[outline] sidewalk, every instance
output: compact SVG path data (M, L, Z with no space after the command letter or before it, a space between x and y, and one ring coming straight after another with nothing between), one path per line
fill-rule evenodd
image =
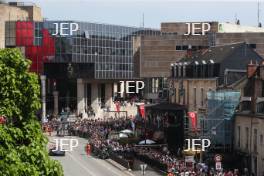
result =
M132 171L129 171L124 167L118 163L110 159L106 159L106 161L120 170L121 170L127 174L133 176L143 176L142 170L141 172L140 164L146 164L142 162L141 161L137 160L134 161L134 166ZM145 172L145 175L144 176L160 176L165 175L156 171L152 168L149 166L147 166L147 168Z

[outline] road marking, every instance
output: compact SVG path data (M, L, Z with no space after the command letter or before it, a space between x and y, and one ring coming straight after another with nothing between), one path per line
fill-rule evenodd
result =
M86 169L88 168L79 161L70 153L68 151L68 155L76 162L86 171L88 171L86 172L90 174L89 175L93 176L97 176L93 174L95 173L93 173L88 169Z
M131 175L123 171L121 171L118 173L116 168L110 164L106 161L104 160L100 160L95 158L91 156L90 155L89 159L92 160L100 166L108 170L115 175L118 176ZM80 161L76 158L75 157L72 153L73 152L67 152L67 155L71 158L80 166L87 172L89 176L96 176L96 174L92 172L92 171L88 169L86 165L85 165ZM77 150L75 150L76 154L80 155L87 155L86 153L82 154L82 151L81 153L83 147L80 146L85 146L87 142L85 139L76 137L71 137L80 141L79 146ZM54 140L54 139L53 135L52 137L48 137L49 139L49 142L53 143L50 140ZM82 160L83 160L83 157L79 158ZM114 170L115 168L116 170ZM109 167L110 166L112 167Z
M100 165L116 175L117 176L124 176L124 174L127 175L128 175L128 174L122 171L121 170L118 174L118 172L114 170L114 169L118 170L116 168L108 163L106 162L108 161L102 160L97 159L92 156L90 156L89 159L94 161L95 162L99 165ZM80 146L83 146L81 145L85 146L86 141L83 141L81 137L79 141L80 143L79 147L80 149L84 148ZM86 153L85 154L86 156ZM109 167L110 166L112 167Z

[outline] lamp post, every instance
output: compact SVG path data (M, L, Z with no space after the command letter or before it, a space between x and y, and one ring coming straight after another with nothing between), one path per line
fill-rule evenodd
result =
M41 121L43 124L46 120L46 77L45 75L41 75L40 77L41 81L41 89L42 105L42 112Z

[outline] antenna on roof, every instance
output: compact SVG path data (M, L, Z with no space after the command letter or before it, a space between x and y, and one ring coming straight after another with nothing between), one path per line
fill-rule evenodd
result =
M258 23L258 27L262 27L262 25L260 21L260 1L258 0L258 4L257 17Z
M237 13L235 13L235 24L240 25L240 21L237 17Z
M142 15L142 21L143 19L142 23L144 29L144 12Z

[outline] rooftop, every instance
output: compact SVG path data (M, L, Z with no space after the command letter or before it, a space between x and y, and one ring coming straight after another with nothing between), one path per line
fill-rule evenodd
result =
M230 57L233 52L237 51L243 54L243 53L247 54L246 51L246 49L252 49L246 43L242 42L241 43L225 44L227 45L217 46L211 47L207 49L193 53L192 57L190 58L184 58L180 60L180 62L187 63L201 64L210 63L220 63L224 60Z

